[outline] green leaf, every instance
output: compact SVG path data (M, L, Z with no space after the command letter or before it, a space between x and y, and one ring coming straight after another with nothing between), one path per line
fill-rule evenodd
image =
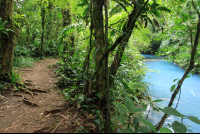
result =
M122 2L126 5L133 6L125 0L118 0Z
M150 129L147 127L140 127L138 130L138 132L145 133L150 133Z
M14 83L16 82L16 78L13 74L11 77L11 82Z
M175 89L176 85L174 85L172 86L170 91L173 92Z
M81 0L84 2L82 3L89 4L88 0Z
M100 120L101 119L98 119L94 120L98 125L101 125Z
M133 113L135 108L133 101L128 97L126 95L125 104L126 108L128 109L129 113Z
M81 7L82 7L86 5L90 5L87 3L81 3L76 6Z
M101 95L102 94L98 93L95 95L100 99L101 99Z
M97 118L100 118L101 115L101 111L99 110L96 111Z
M126 6L117 0L113 0L116 2L127 12Z
M90 8L86 8L84 12L83 11L83 16L87 16L89 9Z
M187 131L187 127L186 129L185 125L182 125L184 124L177 122L179 121L175 121L172 125L172 127L176 134L177 133L186 133Z
M157 3L152 3L151 8L154 9L158 6L160 5Z
M185 115L183 115L176 110L176 109L169 107L165 107L163 110L163 112L167 114L172 115L179 117L185 117Z
M200 121L197 117L193 116L188 116L188 119L195 123L199 124L200 126Z
M165 7L159 7L156 9L168 12L170 12L172 11Z
M154 133L157 133L157 130L155 128L149 121L142 118L139 118L139 119L144 125L149 126Z
M160 129L160 133L173 133L171 130L165 127L163 127Z
M2 29L7 22L8 21L6 21L4 21L0 26Z
M111 17L116 14L121 12L122 11L122 7L119 5L118 5L112 9L109 13L110 17Z
M192 76L188 75L185 77L188 78Z
M162 100L155 100L152 102L160 102L164 100Z
M114 31L116 30L112 30L110 35L113 36L114 36L116 32Z
M138 103L139 103L139 101L137 97L133 95L134 100Z
M176 80L180 79L178 78L173 80L175 83L176 81Z
M160 15L158 11L156 10L152 10L149 12L152 12L156 17L160 17Z
M127 129L129 128L120 130L120 133L133 133L135 132L131 129Z
M114 102L113 104L115 105L116 109L125 113L128 113L128 111L125 107L125 106L119 103Z

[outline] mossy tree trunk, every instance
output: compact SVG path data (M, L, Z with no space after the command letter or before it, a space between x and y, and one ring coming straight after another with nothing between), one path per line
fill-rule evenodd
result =
M66 38L66 41L64 41L63 53L64 55L67 51L67 57L69 56L73 57L74 53L74 36L72 32L69 36L64 39L65 40ZM63 28L70 25L71 23L72 25L72 21L70 7L69 5L69 9L62 9L63 24ZM67 58L67 61L70 61L71 58ZM70 47L71 49L68 48Z
M101 94L101 98L99 102L99 107L102 111L104 107L105 109L106 107L106 100L105 83L105 77L106 79L105 70L105 60L102 61L104 62L100 62L103 57L104 53L106 49L104 29L103 18L103 9L104 1L102 0L93 0L93 21L95 25L94 24L95 41L96 51L96 55L95 70L97 71L96 80L96 91ZM101 63L103 64L100 64Z
M1 56L2 61L1 66L4 73L10 75L12 71L13 66L13 62L14 48L17 41L19 35L19 31L15 28L14 29L13 20L13 16L14 4L14 0L1 0L0 3L0 17L1 17L3 22L6 21L7 21L6 25L5 26L6 29L11 29L15 32L8 32L9 37L5 36L7 35L1 36L0 44L1 44Z
M42 30L41 41L41 45L40 56L42 57L43 56L44 46L44 34L45 26L45 22L46 10L44 6L42 4L41 8L41 12L42 24Z

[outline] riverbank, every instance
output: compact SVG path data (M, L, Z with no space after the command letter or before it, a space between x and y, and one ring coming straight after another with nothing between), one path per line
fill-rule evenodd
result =
M179 78L183 78L182 77L185 71L183 68L181 68L176 64L172 62L169 62L165 60L161 60L157 61L154 61L144 62L148 69L156 71L160 73L151 72L147 72L143 82L150 83L148 91L148 94L150 94L154 100L162 99L163 101L157 103L158 107L162 108L167 107L171 97L172 93L170 90L172 86L176 84L178 82L173 80ZM178 106L177 110L182 114L189 116L195 116L199 118L200 118L200 115L197 109L200 102L200 91L196 88L200 86L199 80L200 82L200 77L196 73L189 78L187 78L184 82L182 86L181 91L180 100L178 96L174 101L173 108L174 108L178 102ZM151 110L149 117L149 121L153 124L157 124L160 120L163 114L160 110L160 112L156 112ZM192 126L188 129L190 129L194 132L200 132L199 125L194 123L187 119L183 119L185 120L183 121L186 126ZM176 117L172 116L171 116L166 120L165 124L174 122L175 120L180 121L180 119Z

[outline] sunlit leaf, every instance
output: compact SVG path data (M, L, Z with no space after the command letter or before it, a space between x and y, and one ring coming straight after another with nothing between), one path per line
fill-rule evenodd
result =
M174 85L172 86L170 91L173 92L175 89L176 85Z
M160 133L173 133L171 130L165 127L163 127L160 129Z
M169 107L165 107L163 110L163 112L167 114L172 115L179 117L185 117L185 115L183 115L176 110L176 109Z

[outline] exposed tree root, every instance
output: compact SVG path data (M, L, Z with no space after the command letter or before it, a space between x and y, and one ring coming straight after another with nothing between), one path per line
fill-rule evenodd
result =
M19 88L26 93L31 94L32 97L34 98L33 94L35 93L33 93L30 91L26 89L22 88ZM36 93L34 94L36 95Z
M30 89L33 93L34 92L47 93L47 91L45 90L37 89L33 88L35 89L29 88L29 91Z
M17 96L22 98L22 100L25 104L30 105L33 107L36 106L36 107L39 106L41 106L37 104L30 101L22 95L18 94L14 94L13 96Z
M32 106L32 107L36 107L41 106L37 104L30 101L26 98L24 98L23 101L24 103Z
M40 129L33 132L34 133L43 133L43 131L49 129L51 127L48 126L46 127L44 127Z
M64 109L52 109L54 110L45 111L44 115L45 114L46 115L50 113L58 113L62 111Z

